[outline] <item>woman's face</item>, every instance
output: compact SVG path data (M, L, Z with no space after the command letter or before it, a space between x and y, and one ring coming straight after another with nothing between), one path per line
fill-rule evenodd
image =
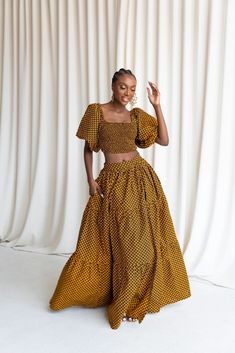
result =
M112 88L114 96L114 100L125 106L126 105L131 101L135 93L137 83L135 78L131 75L125 74L120 76L118 80L112 85Z

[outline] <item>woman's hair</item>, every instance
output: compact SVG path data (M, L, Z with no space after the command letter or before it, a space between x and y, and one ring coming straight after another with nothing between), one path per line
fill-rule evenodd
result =
M127 69L127 70L123 68L119 69L119 71L116 71L113 76L112 79L112 84L113 84L118 80L120 76L125 75L130 75L134 77L136 79L135 75L133 74L131 70Z

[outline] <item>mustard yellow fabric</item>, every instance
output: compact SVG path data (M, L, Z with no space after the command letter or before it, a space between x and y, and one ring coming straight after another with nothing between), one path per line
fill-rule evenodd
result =
M107 318L112 329L118 329L125 314L136 319L141 323L147 313L154 313L159 311L162 306L185 299L191 296L188 278L181 250L176 235L166 198L159 178L149 163L139 155L128 161L105 164L96 180L104 192L104 198L98 192L94 196L90 196L83 215L76 248L74 252L66 263L60 276L55 290L50 302L50 309L59 310L72 306L99 307L97 306L107 306ZM139 133L138 144L146 145L155 139L156 133L156 125L148 127L139 115ZM97 150L99 146L96 129L87 128L87 136L91 145ZM151 134L143 132L153 130L154 136L151 141ZM117 124L113 124L113 129L117 129ZM96 118L99 114L93 116L93 123ZM79 135L81 138L81 129Z
M154 143L158 135L158 120L140 108L135 108L130 111L130 123L124 123L106 122L103 117L102 109L100 103L92 103L87 108L76 133L77 137L84 139L88 142L91 150L97 152L101 149L103 152L118 153L128 152L136 150L137 146L141 148L146 148Z

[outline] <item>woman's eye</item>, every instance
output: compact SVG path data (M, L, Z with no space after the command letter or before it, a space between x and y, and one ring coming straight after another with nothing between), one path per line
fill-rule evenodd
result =
M121 89L126 89L126 86L120 86ZM135 88L130 90L133 92L135 92L136 89Z

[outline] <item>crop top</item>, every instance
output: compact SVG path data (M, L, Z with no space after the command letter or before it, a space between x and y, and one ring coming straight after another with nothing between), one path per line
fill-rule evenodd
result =
M97 152L100 150L111 153L121 153L135 151L137 147L146 148L152 145L155 141L158 135L158 122L156 118L150 115L140 108L133 108L130 112L130 122L109 122L104 120L101 104L97 103L91 103L87 108L82 118L76 133L76 136L87 141L91 150Z

